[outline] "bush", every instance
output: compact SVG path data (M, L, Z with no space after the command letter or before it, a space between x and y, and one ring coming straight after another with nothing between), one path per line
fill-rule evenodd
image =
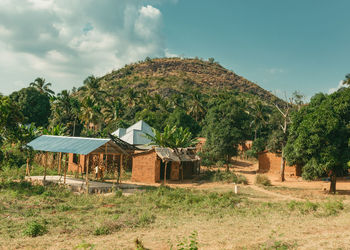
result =
M266 186L271 186L271 182L267 176L265 175L258 174L257 176L256 174L255 180L255 184Z
M108 235L110 232L109 228L105 226L100 226L102 227L97 227L94 232L94 235L98 236L101 235Z
M207 170L201 175L199 179L202 180L206 180L214 182L236 183L239 184L247 184L248 182L245 176L241 175L237 175L234 173L230 171L228 171L230 172L217 170L218 171Z
M23 233L24 233L24 235L31 237L35 237L43 235L48 232L47 231L46 226L36 221L34 221L27 224L26 228Z

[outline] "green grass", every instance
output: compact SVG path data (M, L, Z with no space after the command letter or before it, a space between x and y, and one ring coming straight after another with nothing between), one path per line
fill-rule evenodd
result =
M302 216L321 217L336 216L344 210L348 211L347 207L339 200L328 200L324 202L267 202L251 201L248 194L235 194L231 191L221 192L166 187L162 186L158 188L153 187L145 189L130 196L122 196L119 190L114 196L74 194L63 188L56 186L38 186L22 181L17 182L9 181L0 183L0 234L5 239L29 237L39 237L43 235L53 235L66 234L84 237L91 235L107 235L122 230L135 230L139 228L151 228L155 225L175 223L179 218L200 218L204 220L229 220L233 217L263 217L268 216L272 213L284 216ZM198 244L197 239L193 239L193 244ZM189 239L186 244L191 244Z

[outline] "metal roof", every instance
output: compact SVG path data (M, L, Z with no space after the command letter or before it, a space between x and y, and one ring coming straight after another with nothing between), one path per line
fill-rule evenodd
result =
M77 137L55 136L47 135L43 135L26 144L31 147L35 150L42 151L55 152L70 153L86 155L96 150L100 147L111 141L110 139L103 139L91 138Z

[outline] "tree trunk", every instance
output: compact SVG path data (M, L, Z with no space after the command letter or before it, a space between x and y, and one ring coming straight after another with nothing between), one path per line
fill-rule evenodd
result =
M285 181L285 165L286 163L285 158L283 153L283 149L282 152L281 164L280 175L280 181L283 182Z
M330 178L331 180L329 193L331 193L335 194L336 192L336 175L334 174L330 176Z
M229 172L230 156L231 155L227 155L227 161L226 168L226 172Z

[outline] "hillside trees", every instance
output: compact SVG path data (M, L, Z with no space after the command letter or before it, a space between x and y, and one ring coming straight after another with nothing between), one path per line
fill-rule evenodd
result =
M312 98L309 105L301 108L300 112L293 113L292 122L286 148L286 159L292 164L299 164L303 166L303 177L310 179L317 178L327 173L331 178L330 192L335 193L336 189L336 176L343 175L347 170L347 163L350 159L350 89L344 89L331 95L317 94Z
M36 126L48 126L48 119L51 113L51 109L50 100L49 96L45 93L41 93L40 91L33 87L27 87L29 88L24 88L16 92L13 92L10 96L11 100L15 102L24 116L24 123L30 124L31 123L35 123Z
M71 94L70 91L64 90L59 93L55 99L52 104L52 114L50 124L52 127L56 127L59 125L63 125L67 128L66 133L72 136L80 135L82 129L82 125L81 120L79 116L80 112L81 104L78 99Z
M249 138L250 131L249 127L250 119L249 115L244 110L244 105L233 97L227 99L217 98L212 101L204 122L203 134L207 139L204 150L210 159L214 161L223 160L229 163L232 156L234 156L238 154L237 148L239 144Z

